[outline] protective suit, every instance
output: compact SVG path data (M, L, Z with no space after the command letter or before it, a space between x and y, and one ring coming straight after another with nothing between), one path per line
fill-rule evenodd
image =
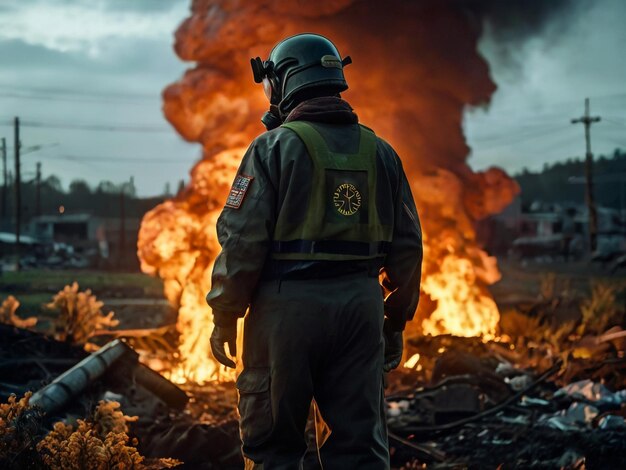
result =
M383 397L383 370L386 354L393 356L386 368L398 366L401 353L401 331L414 314L419 298L422 252L421 230L411 191L399 158L388 143L360 124L351 107L332 90L316 87L317 93L290 97L291 105L281 109L282 125L257 137L246 152L216 229L222 250L216 260L207 300L214 313L213 351L220 363L235 365L224 353L225 342L234 356L233 331L237 318L244 316L243 370L237 380L244 456L265 469L299 468L306 449L304 431L312 398L332 433L319 452L324 469L384 469L390 467ZM379 278L390 293L384 300Z

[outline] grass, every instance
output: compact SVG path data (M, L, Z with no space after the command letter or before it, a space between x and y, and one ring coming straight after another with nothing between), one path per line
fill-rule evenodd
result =
M38 316L42 321L55 315L43 309L43 305L52 301L52 297L65 286L77 281L81 291L89 289L101 300L112 299L163 299L163 285L161 280L141 273L125 273L102 271L69 271L37 269L17 272L4 272L0 274L0 302L10 295L14 296L20 301L20 306L16 313L21 317ZM118 309L129 310L131 315L135 311L131 308L121 309L118 305ZM140 306L135 308L142 312L145 306Z
M48 291L52 289L59 290L65 285L77 281L81 287L88 288L94 290L130 287L134 287L152 290L156 289L161 290L162 284L159 279L140 273L125 273L93 271L27 270L18 272L3 272L0 276L0 290L5 292L9 289L17 289L21 291L38 290Z
M79 284L81 290L90 289L100 298L163 298L163 288L161 279L151 277L141 273L124 273L100 271L66 271L37 269L14 272L3 272L0 276L0 300L9 295L13 295L20 301L21 305L19 312L23 314L27 312L34 313L41 312L41 304L50 302L53 295L75 281Z
M16 296L20 302L20 306L17 312L19 316L24 316L28 314L39 314L42 310L43 304L49 303L52 299L52 295L47 293L33 293L29 294L23 294Z
M42 269L16 272L5 272L0 275L0 292L16 295L21 294L32 294L40 292L53 293L62 289L66 284L71 284L76 280L82 289L90 289L95 292L104 291L108 292L117 291L121 293L131 291L142 294L141 296L152 297L161 297L163 292L163 285L160 279L140 273L120 273L100 271L55 271Z

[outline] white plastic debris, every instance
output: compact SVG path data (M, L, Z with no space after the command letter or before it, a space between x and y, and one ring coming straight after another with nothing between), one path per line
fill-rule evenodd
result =
M601 418L598 423L598 427L601 429L626 429L626 420L620 416L612 415L608 415Z
M551 402L548 401L540 398L529 397L529 396L524 395L521 400L521 405L524 406L550 406Z
M598 406L611 405L619 405L626 402L626 390L622 390L617 392L612 392L601 383L596 383L588 379L572 383L560 389L555 393L555 397L569 396L574 399L579 400L587 400L593 402Z
M495 370L495 374L496 374L502 377L503 376L507 376L519 373L519 370L514 367L511 363L507 362L499 362Z
M532 383L532 379L526 375L521 375L511 378L505 378L504 380L514 391L518 392L528 387Z
M552 415L545 415L539 420L549 426L564 431L572 431L584 429L590 425L594 418L598 416L599 410L594 406L576 402L571 404L567 410L562 410Z
M401 400L399 401L394 401L388 402L387 413L389 417L395 417L399 416L404 413L407 412L410 404L408 400Z

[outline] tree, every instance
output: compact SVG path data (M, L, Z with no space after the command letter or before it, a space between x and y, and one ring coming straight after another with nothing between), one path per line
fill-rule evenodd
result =
M45 179L44 184L51 189L57 192L62 192L63 190L61 181L59 177L55 175L50 175Z
M111 194L118 193L119 191L119 187L112 182L108 180L102 180L98 185L96 191L100 193Z
M86 196L91 195L91 190L88 184L85 180L77 179L79 180L74 180L70 183L69 188L69 192L71 195L82 196Z

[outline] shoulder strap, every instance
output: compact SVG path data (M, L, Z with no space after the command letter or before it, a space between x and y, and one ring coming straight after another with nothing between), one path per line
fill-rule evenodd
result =
M309 123L301 121L292 121L281 125L281 127L290 129L298 135L305 145L310 156L316 162L322 162L326 163L329 158L330 153L325 141L321 134Z
M317 161L332 164L332 160L329 158L332 153L329 149L322 135L310 123L302 121L292 121L287 123L282 124L281 127L287 128L293 131L298 135L305 145L309 154ZM363 125L360 125L360 138L358 155L366 155L371 156L376 154L376 135L371 129Z

